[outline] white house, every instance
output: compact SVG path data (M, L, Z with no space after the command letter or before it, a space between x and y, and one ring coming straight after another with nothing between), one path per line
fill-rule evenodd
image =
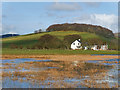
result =
M95 45L91 47L91 50L98 50L98 46L96 45Z
M91 47L91 50L108 50L108 45L101 45L100 49L99 47L98 49L98 45L95 45Z
M80 39L76 40L71 44L71 49L75 50L78 49L82 49L81 43Z
M101 46L100 50L108 50L108 45L101 45Z
M84 50L87 50L89 48L86 46L85 45Z

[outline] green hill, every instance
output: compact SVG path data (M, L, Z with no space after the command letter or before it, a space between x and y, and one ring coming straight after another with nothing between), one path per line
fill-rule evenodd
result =
M65 23L63 24L55 24L48 27L46 31L50 32L53 31L69 31L67 30L71 31L69 30L74 31L85 32L94 33L98 35L100 35L107 38L111 38L115 36L114 35L112 31L106 28L99 26L89 24L85 24L71 23Z
M114 33L114 35L116 38L120 38L120 32L118 33Z
M15 45L17 47L23 47L21 48L31 47L35 45L37 42L38 44L38 39L42 36L46 34L49 34L55 36L59 39L63 41L64 37L64 36L69 35L77 34L81 36L82 38L82 40L83 42L89 39L91 39L95 38L104 41L102 42L107 42L109 46L110 49L115 49L119 46L116 46L119 44L116 44L117 39L113 38L108 38L98 35L94 33L83 32L73 31L55 31L51 32L46 32L35 34L30 34L13 37L5 38L2 39L3 48L11 48L11 45Z

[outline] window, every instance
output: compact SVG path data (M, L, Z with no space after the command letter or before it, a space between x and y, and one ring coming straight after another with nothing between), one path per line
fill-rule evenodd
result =
M78 44L79 46L79 43Z
M75 43L72 44L75 45Z

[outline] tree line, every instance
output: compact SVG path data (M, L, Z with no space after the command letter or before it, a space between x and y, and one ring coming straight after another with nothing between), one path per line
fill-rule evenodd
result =
M14 44L11 44L11 48L15 48L18 49L16 48L21 49L25 48L28 49L72 49L70 47L72 42L73 42L78 39L81 39L82 44L83 48L85 46L91 46L97 44L99 46L103 45L104 44L108 44L110 43L100 40L102 39L96 38L90 38L86 40L83 40L81 36L77 34L69 35L64 36L64 39L62 40L53 35L47 34L46 34L42 36L37 40L36 44L35 44L32 46L28 46L24 47L22 46L18 46ZM109 47L112 49L118 49L117 44L115 40L112 40L111 43L111 45L116 43L116 45L112 45L115 47Z

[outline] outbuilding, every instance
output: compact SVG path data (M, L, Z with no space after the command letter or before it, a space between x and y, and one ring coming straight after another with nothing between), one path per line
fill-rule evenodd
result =
M98 45L95 45L91 47L91 50L98 50Z
M101 46L100 50L108 50L108 45L101 45Z

